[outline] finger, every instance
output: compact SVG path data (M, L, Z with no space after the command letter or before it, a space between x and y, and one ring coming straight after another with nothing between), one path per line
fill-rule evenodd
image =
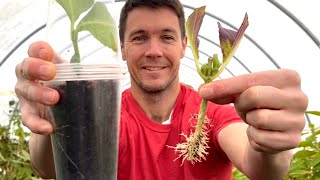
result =
M305 118L303 114L301 113L295 113L291 112L289 114L286 110L282 110L259 109L248 112L246 115L245 120L249 125L255 127L253 128L259 129L275 131L279 131L283 132L288 131L299 131L301 132L305 126Z
M307 99L305 95L300 91L288 90L284 90L280 89L270 86L254 86L246 90L236 99L234 103L237 110L241 112L245 113L253 109L285 109L296 110L300 112L305 110L307 107Z
M29 112L30 113L24 113L22 120L23 125L25 126L33 132L33 133L40 134L48 135L53 133L53 128L52 124L48 121L44 119L41 118L35 114L33 114Z
M57 103L59 99L59 94L56 90L43 86L42 87L39 83L32 81L24 80L26 81L20 81L20 82L16 84L15 91L19 98L20 99L24 99L27 101L36 102L42 104L49 105L53 105Z
M276 150L266 147L262 146L264 145L257 144L254 140L250 139L249 138L250 147L251 145L252 149L256 150L254 151L262 152L270 154L275 154L281 152L281 151Z
M56 74L56 69L54 64L50 62L44 61L40 59L32 58L28 57L30 58L26 58L24 61L17 65L15 70L17 78L20 79L39 80L47 81L53 79Z
M236 99L234 103L237 110L241 112L245 112L249 111L253 109L261 109L265 108L272 109L281 109L285 108L288 104L287 103L290 99L287 94L289 94L287 92L271 86L255 86L247 89Z
M297 72L290 70L281 69L279 70L274 70L248 74L235 77L227 79L219 80L209 83L202 87L201 87L199 92L202 97L206 99L210 100L214 102L233 103L236 96L240 94L247 89L254 86L272 86L276 87L280 89L290 86L296 86L300 87L300 78Z
M285 132L273 131L259 129L252 127L254 126L249 126L247 130L247 134L250 142L250 144L256 144L260 146L262 150L272 152L278 152L292 149L298 146L300 142L301 138L300 133L292 131ZM252 147L255 149L258 147Z
M23 125L30 129L30 131L31 131L38 134L45 134L47 135L53 133L53 127L51 123L47 120L44 119L40 117L39 112L34 109L36 108L34 104L30 105L30 104L23 101L20 101L20 105L21 117Z
M31 57L41 59L48 61L52 61L54 57L54 52L51 46L47 43L42 41L37 41L39 42L35 42L30 45L28 51L28 55Z
M52 47L47 43L42 41L37 41L39 42L35 42L30 45L28 51L28 55L31 57L41 59L47 61L51 61L51 62L56 64L68 62L62 58L56 53L54 51Z

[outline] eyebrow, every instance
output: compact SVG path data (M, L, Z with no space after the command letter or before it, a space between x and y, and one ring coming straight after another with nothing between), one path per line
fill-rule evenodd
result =
M178 33L175 29L171 28L167 28L163 30L161 31L163 32L167 32L175 34L173 35L178 35Z
M141 29L137 29L139 30L136 30L130 33L128 37L130 38L131 37L137 34L141 34L145 33L145 31Z
M138 34L142 34L146 33L146 31L141 29L136 29L138 30L135 30L129 34L128 38L129 36L129 38L133 36ZM177 31L175 29L171 28L166 28L160 31L163 32L167 32L175 34L173 35L178 35Z

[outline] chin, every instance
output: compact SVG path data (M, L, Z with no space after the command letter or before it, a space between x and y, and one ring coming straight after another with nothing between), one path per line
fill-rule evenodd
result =
M169 86L164 84L158 85L154 85L156 84L149 85L141 84L139 87L144 91L148 93L159 93L165 90L165 89Z
M159 93L164 91L176 85L173 84L178 83L179 85L179 82L177 78L173 78L165 80L159 80L161 79L154 80L156 79L150 80L145 80L147 79L140 81L136 81L136 80L132 78L132 79L137 86L143 91L147 93Z

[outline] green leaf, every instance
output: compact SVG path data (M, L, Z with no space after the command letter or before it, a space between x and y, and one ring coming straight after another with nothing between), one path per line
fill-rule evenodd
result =
M304 141L300 142L300 143L298 147L305 148L306 147L310 147L314 148L315 147L313 143L313 141Z
M1 152L0 153L0 162L6 162L6 160L3 156Z
M294 171L298 169L307 169L305 165L304 160L299 159L295 158L295 160L294 158L291 164L290 171Z
M221 64L218 58L218 55L216 54L214 54L213 57L209 57L208 59L208 63L202 65L201 68L201 72L203 76L203 78L206 83L211 81L215 79L211 78L217 73Z
M311 172L306 170L297 170L290 173L290 175L294 177L304 176L305 175L311 174Z
M16 102L14 100L10 100L9 102L9 106L13 106Z
M94 1L95 0L56 0L64 9L66 12L71 22L71 24L74 24L77 19L78 19L81 14L82 13L86 11L93 5Z
M194 58L196 62L196 67L198 72L200 72L199 59L199 49L198 51L199 41L198 36L205 14L205 6L203 6L199 8L196 8L193 12L188 18L185 24L187 37L189 42L190 47L192 51Z
M316 137L313 135L311 135L307 137L305 141L309 142L313 142L312 143L316 140Z
M318 129L314 131L313 135L316 136L320 134L320 129Z
M307 150L302 150L300 151L299 151L294 154L294 158L302 158L309 157L317 153L318 152Z
M320 163L320 158L318 154L317 158L313 159L311 162L311 166L314 166L312 167L319 165Z
M104 45L110 48L114 51L117 52L118 45L117 36L117 29L116 24L114 20L110 14L107 8L104 4L103 2L97 2L84 18L81 20L76 29L78 32L83 31L88 31L98 40Z
M221 64L218 58L218 55L216 54L214 54L212 58L213 60L213 69L217 69L218 70L220 68Z
M27 151L23 150L22 149L21 156L22 156L24 160L29 161L30 161L30 155Z

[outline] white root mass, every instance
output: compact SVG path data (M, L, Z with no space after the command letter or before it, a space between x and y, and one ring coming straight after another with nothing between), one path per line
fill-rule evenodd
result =
M181 136L185 137L186 141L187 142L180 143L175 146L169 146L167 147L172 148L176 151L174 152L179 154L179 155L175 160L182 158L182 166L185 160L190 161L193 165L197 162L202 162L202 160L206 160L206 155L209 155L208 151L209 147L208 143L209 141L208 133L209 131L206 125L207 124L209 123L209 120L206 116L204 122L203 127L200 132L195 131L194 133L190 133L189 137L185 134L184 133L180 134Z

